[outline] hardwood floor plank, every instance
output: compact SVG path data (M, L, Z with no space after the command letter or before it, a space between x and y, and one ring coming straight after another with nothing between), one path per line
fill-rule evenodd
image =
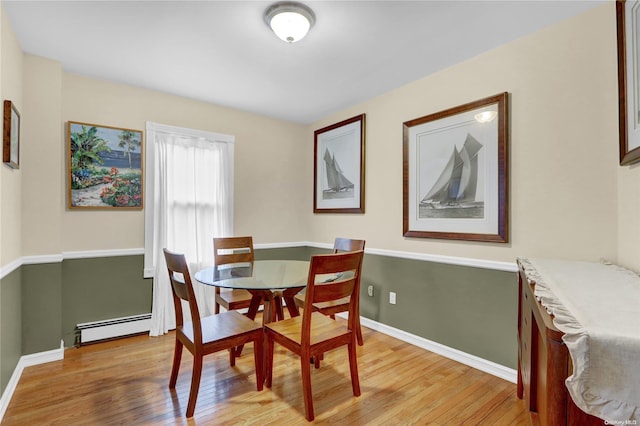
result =
M276 345L272 388L257 392L252 347L246 347L233 369L229 366L227 353L223 352L205 358L202 379L194 418L184 418L191 379L192 357L185 350L175 392L167 388L173 353L174 333L159 337L138 336L66 350L64 360L25 368L5 414L2 425L159 425L232 424L292 426L305 424L299 359ZM346 350L340 349L326 353L320 369L312 368L312 385L317 423L368 425L415 424L445 425L464 424L510 425L529 424L524 402L516 398L516 385L364 327L365 346L357 348L362 396L355 398L352 393Z

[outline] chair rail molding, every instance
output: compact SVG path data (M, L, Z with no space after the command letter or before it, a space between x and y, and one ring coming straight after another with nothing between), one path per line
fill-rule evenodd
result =
M438 263L487 269L508 272L517 272L517 266L515 262L509 262L499 261L424 253L371 248L365 248L365 254L369 254ZM144 255L144 248L131 248L127 249L92 250L80 251L70 251L59 254L47 255L25 256L0 267L0 280L16 269L26 264L58 263L68 259L74 259L139 255ZM301 241L303 242L287 242L254 244L255 249L291 248L296 247L309 247L325 249L332 249L332 243ZM153 271L144 270L144 278L153 278Z
M371 254L383 256L426 261L461 266L465 266L502 271L514 273L518 271L516 262L509 262L451 256L432 254L426 253L410 252L371 248L367 247L364 254ZM261 248L275 248L301 246L330 249L333 247L331 243L325 243L305 242L303 243L284 243L272 246L271 244L255 244L256 249Z

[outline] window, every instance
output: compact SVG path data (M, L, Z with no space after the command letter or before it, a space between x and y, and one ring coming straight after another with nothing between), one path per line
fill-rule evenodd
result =
M144 277L154 277L154 290L152 314L152 335L164 333L175 326L174 319L170 288L162 251L165 247L173 251L184 253L193 272L213 263L212 237L233 235L233 208L234 136L225 135L152 123L148 122L145 184L145 244ZM205 297L208 290L203 288L198 298L202 313L206 315L213 312L212 304L213 296Z

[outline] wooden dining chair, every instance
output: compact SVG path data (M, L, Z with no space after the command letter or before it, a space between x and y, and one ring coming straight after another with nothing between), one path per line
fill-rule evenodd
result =
M274 351L274 343L276 342L300 357L305 413L307 420L312 421L314 417L312 395L310 358L320 357L323 353L342 346L347 346L353 395L360 396L360 389L357 366L355 319L358 306L357 288L359 287L362 262L364 252L360 250L355 252L328 254L312 256L307 283L305 302L302 315L281 321L264 324L266 372L266 386L270 388L272 384ZM312 308L313 304L338 300L346 297L350 297L348 322L333 320ZM326 281L326 274L336 276L336 280ZM324 276L316 278L319 274Z
M254 359L258 392L263 389L264 376L263 351L263 331L261 326L235 310L201 318L198 307L188 267L184 255L172 252L165 248L164 253L173 295L173 299L176 317L176 337L173 361L169 385L169 389L175 389L184 346L194 357L190 391L186 413L188 418L193 416L199 389L204 356L213 353L253 342L254 348ZM187 301L192 319L188 322L184 322L182 300ZM233 350L230 350L230 364L234 364Z
M349 296L339 300L324 302L313 304L312 308L317 311L329 316L335 320L335 313L347 312L349 308ZM365 240L341 238L339 237L334 240L333 253L348 252L361 250L365 250ZM358 309L355 319L357 338L357 342L361 347L363 344L363 340L360 322L360 314ZM295 297L295 302L298 307L303 307L305 302L305 292L300 292ZM316 359L316 367L319 367L319 359ZM358 289L357 297L359 297L359 287Z
M214 257L214 262L216 266L223 265L241 263L252 263L254 259L253 241L251 236L243 237L222 237L213 239ZM227 311L249 308L252 296L247 290L237 289L226 291L220 291L220 287L215 287L214 313L218 314L220 310L220 306L224 307Z

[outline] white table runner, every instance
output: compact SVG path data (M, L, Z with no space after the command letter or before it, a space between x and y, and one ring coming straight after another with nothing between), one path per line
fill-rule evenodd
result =
M554 325L565 334L563 338L573 362L574 372L565 382L574 402L584 411L615 424L626 421L636 421L640 419L640 277L633 272L618 266L606 263L519 258L528 275L536 282L535 295L542 304L554 317Z

